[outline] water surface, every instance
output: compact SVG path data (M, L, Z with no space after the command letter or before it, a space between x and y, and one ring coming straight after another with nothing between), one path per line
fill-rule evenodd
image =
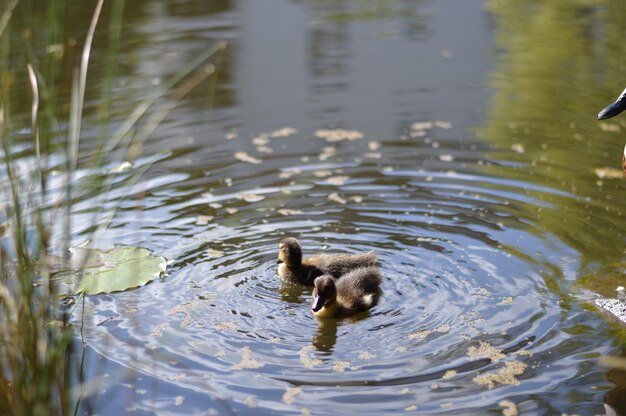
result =
M180 100L142 147L131 171L153 164L136 185L119 178L110 196L86 198L76 219L76 242L92 227L92 213L101 202L122 207L98 245L122 244L148 247L171 261L166 277L137 290L87 298L84 336L88 347L86 375L102 377L101 393L83 402L83 412L145 414L471 414L500 413L508 400L523 414L602 414L604 396L614 387L595 360L603 354L620 354L623 332L575 296L580 277L624 261L624 181L618 177L598 177L597 168L619 168L625 121L595 122L595 114L623 88L623 6L616 0L589 7L576 2L406 1L357 2L329 1L202 2L190 1L127 3L115 85L112 130L131 109L203 51L224 40L229 46L211 60L217 74ZM277 241L287 235L300 238L306 253L376 251L384 274L383 296L367 316L341 321L314 319L309 310L310 290L281 283L276 274ZM90 81L96 83L104 74L100 65L106 42L105 31L96 38ZM98 95L89 99L85 146L96 133ZM112 155L112 166L125 161Z

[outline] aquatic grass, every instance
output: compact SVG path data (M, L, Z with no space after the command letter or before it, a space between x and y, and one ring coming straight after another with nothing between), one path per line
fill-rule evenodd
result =
M148 98L139 103L112 134L108 133L115 64L120 46L124 0L114 0L109 7L101 0L95 6L78 62L71 63L73 56L63 53L63 20L64 0L52 0L47 3L46 16L47 27L42 39L32 35L40 32L30 14L36 5L30 0L1 1L0 33L0 152L0 302L0 409L8 414L48 415L78 413L81 398L96 392L101 380L83 380L84 351L75 351L77 338L70 322L73 307L62 303L63 291L55 274L59 270L77 269L79 277L87 264L87 257L78 266L70 264L68 249L75 238L72 222L76 204L85 195L75 178L79 168L90 178L90 193L104 199L113 186L104 169L113 152L129 158L156 129L175 105L201 82L211 76L215 68L206 61L226 46L221 43L209 49L167 81ZM108 45L98 107L100 127L94 151L80 153L86 92L95 87L87 80L93 42L101 15L110 11ZM96 242L115 216L116 210L100 204L90 219L94 225L84 237ZM25 121L14 100L27 91L30 101L29 120ZM151 164L147 163L128 173L124 184L136 184ZM49 185L55 175L61 178L61 187L53 189ZM72 67L69 86L65 81L64 67ZM155 109L158 101L168 97L167 103ZM69 89L68 94L63 96L64 87Z

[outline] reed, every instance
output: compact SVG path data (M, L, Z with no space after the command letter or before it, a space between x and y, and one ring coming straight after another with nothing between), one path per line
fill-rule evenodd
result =
M0 219L0 374L0 414L33 415L75 414L79 408L80 399L90 391L87 380L82 379L80 339L73 327L80 318L71 316L72 309L62 306L62 290L55 278L55 269L70 269L67 253L73 239L72 218L77 200L76 173L79 166L91 170L90 192L106 197L111 185L102 173L105 162L114 151L126 155L150 136L176 102L213 73L213 67L204 63L226 45L220 44L208 50L135 107L115 131L110 132L111 85L114 78L124 11L124 0L97 1L91 20L80 45L73 48L64 37L65 0L45 1L45 12L41 12L42 3L34 0L0 0ZM88 77L94 37L103 14L108 15L107 40L103 74L98 84L90 83ZM87 91L98 93L98 143L86 153L82 151L81 139ZM91 236L82 236L96 241L115 215L115 210L94 209ZM166 95L169 103L153 111L153 105ZM146 167L130 175L129 182L137 181ZM28 96L29 108L24 109L24 96Z

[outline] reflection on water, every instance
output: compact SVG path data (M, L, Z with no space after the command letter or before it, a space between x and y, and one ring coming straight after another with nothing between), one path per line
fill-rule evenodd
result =
M597 125L595 111L615 95L624 36L622 3L606 0L601 8L562 1L551 3L459 1L411 2L386 0L373 5L340 1L197 2L189 1L128 3L110 128L157 86L205 49L227 39L229 46L216 61L218 80L202 83L172 111L144 148L133 169L155 162L138 184L117 181L107 204L121 203L118 215L100 243L145 246L171 260L168 276L137 290L87 299L84 335L88 346L87 375L101 377L103 393L83 402L85 413L337 414L380 414L390 412L421 414L495 414L512 405L522 414L599 414L605 400L618 410L621 392L614 375L595 364L600 355L616 352L620 334L599 315L586 309L570 292L579 277L623 259L625 220L623 203L624 180L597 177L593 169L614 165L623 140L624 120ZM384 277L382 299L366 315L346 320L318 320L309 312L311 290L281 283L276 273L277 242L286 235L296 236L312 252L377 252ZM76 216L77 238L92 227L86 216L101 200L89 195ZM98 80L106 32L95 43L92 83ZM90 99L87 121L97 125L97 99ZM70 21L86 21L78 9L67 10Z

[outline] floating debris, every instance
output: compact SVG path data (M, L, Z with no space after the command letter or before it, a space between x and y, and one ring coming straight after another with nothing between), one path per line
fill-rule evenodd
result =
M256 408L257 406L257 401L256 396L252 395L250 395L245 397L243 403L249 408Z
M128 161L124 161L119 165L111 170L110 173L121 173L126 171L132 168L133 166L132 162Z
M297 132L299 131L294 128L288 127L284 127L275 131L271 133L270 132L270 136L275 138L282 137L287 137L294 134L299 133Z
M404 408L404 410L408 412L411 412L417 409L417 406L415 405L411 405Z
M199 215L197 218L195 225L206 225L214 219L214 216L206 215Z
M624 177L624 173L622 170L611 168L595 168L594 172L598 178L603 179L620 179Z
M469 311L471 312L465 314L461 314L459 317L466 323L467 327L475 331L479 334L483 332L477 328L476 324L479 323L484 322L484 317L483 319L479 312L474 310L475 311Z
M226 208L227 213L230 214L234 214L238 212L238 209L233 207L230 207Z
M332 365L331 368L333 372L342 373L351 366L349 361L341 360L337 360L339 361L335 361Z
M517 408L515 404L515 403L512 402L508 400L503 400L499 402L499 406L503 407L504 408L502 411L503 416L517 416L518 414Z
M262 134L258 136L257 136L252 139L252 143L256 146L264 146L270 143L269 136L266 134Z
M331 146L326 146L328 147L324 147L322 152L319 156L319 160L324 161L331 157L336 155L336 153L337 153L335 148Z
M472 360L476 360L484 358L489 358L493 362L495 362L506 357L502 352L502 350L484 341L480 341L478 347L470 346L467 351L467 356Z
M376 141L370 141L369 140L368 145L369 150L374 151L379 150L381 146L381 143Z
M193 301L191 302L185 303L178 305L175 307L170 309L167 313L169 316L181 313L184 315L183 319L180 324L180 328L184 328L188 326L193 322L193 318L191 312L197 305L200 301Z
M524 154L525 152L525 148L523 144L519 143L514 143L516 144L511 145L511 150L519 154Z
M601 122L600 121L599 126L603 131L608 132L620 132L621 128L618 124L605 122Z
M261 153L270 154L274 153L273 149L267 146L258 146L257 149L258 152Z
M224 256L225 255L224 251L219 250L211 248L206 249L206 253L207 257L212 258L220 258Z
M430 129L433 127L433 123L430 121L425 121L421 122L416 122L411 125L411 129L414 130L425 130Z
M225 136L227 140L232 140L238 137L238 135L236 131L227 132Z
M513 352L514 355L523 356L532 356L533 354L533 352L529 350L519 350Z
M453 155L449 154L441 154L440 156L439 154L439 159L443 162L452 162L454 159Z
M239 371L245 369L253 369L260 368L264 366L264 364L257 361L251 358L252 354L250 348L246 346L242 350L242 360L231 368L231 370Z
M340 186L345 184L348 179L349 181L350 177L346 176L335 176L327 179L327 182L332 185Z
M214 324L214 328L219 331L234 331L238 329L237 325L231 322L224 322L222 323L218 323Z
M235 152L234 157L239 160L243 162L245 162L253 164L259 164L263 161L259 159L249 155L249 154L243 151L237 151L239 152Z
M360 139L364 137L363 133L355 130L348 130L340 129L328 130L322 129L316 131L315 134L316 137L324 139L329 142L336 142L346 140L350 141Z
M299 210L293 209L289 209L283 208L276 211L278 212L278 213L285 216L302 214L303 212Z
M450 331L451 327L447 324L444 324L439 327L435 329L431 330L422 330L413 332L407 336L410 339L421 339L425 338L432 333L445 333Z
M434 124L435 126L442 129L449 129L452 127L452 123L450 122L438 120L434 122Z
M514 303L513 297L509 296L509 297L504 298L497 304L500 305L510 305Z
M295 396L301 393L302 389L301 387L289 387L291 388L287 388L286 392L283 394L282 399L283 402L288 405L291 405Z
M523 374L527 366L525 363L518 361L510 361L505 363L505 367L502 368L496 373L491 372L482 374L477 376L472 380L479 385L487 386L490 390L494 387L496 383L510 385L517 385L521 382L515 377Z
M382 154L379 152L369 152L364 154L364 157L371 159L380 159L382 158Z
M328 195L328 200L339 203L340 204L346 204L347 201L337 193L335 192L332 193Z
M162 323L158 325L153 327L151 331L151 336L156 337L161 337L163 333L163 330L170 326L169 325L168 323Z
M455 370L449 370L441 377L445 380L453 378L456 375L457 371Z
M174 404L176 406L181 406L184 402L185 399L184 396L180 396L180 395L175 397Z
M310 351L314 350L314 345L309 345L302 348L299 353L300 359L300 363L302 363L305 368L312 368L317 365L321 365L322 361L316 358L312 358L309 354Z
M479 289L475 294L475 296L480 297L485 297L490 295L491 293L488 289L484 288L479 288Z
M363 202L364 199L363 196L358 195L354 195L349 197L350 200L356 203L360 203Z
M299 174L303 171L299 168L290 168L285 170L284 170L279 173L279 178L283 179L287 179L294 175Z
M246 202L251 203L258 202L265 199L265 197L261 195L252 193L244 193L237 195L237 198Z
M314 176L321 178L330 176L334 173L330 170L318 170L313 172Z
M359 354L359 359L365 360L369 360L375 358L376 358L377 355L376 354L372 354L366 351L361 351Z

